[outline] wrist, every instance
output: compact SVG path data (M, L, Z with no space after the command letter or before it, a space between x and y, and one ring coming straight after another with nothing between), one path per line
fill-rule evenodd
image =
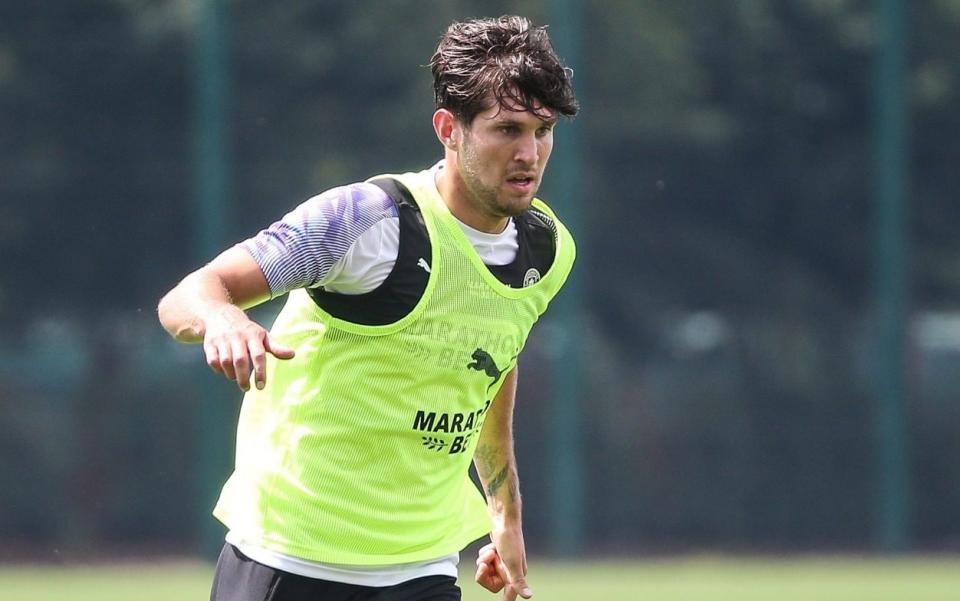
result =
M232 304L215 301L207 301L195 312L186 329L183 338L188 338L198 342L205 340L208 334L222 332L235 328L237 324L248 318L242 310ZM182 336L177 336L178 341Z
M208 303L204 310L200 314L200 320L204 329L210 329L226 327L234 327L240 323L249 319L244 311L238 307L228 302L215 301Z
M522 513L520 504L518 502L509 508L490 506L488 508L495 529L507 530L514 529L518 530L522 528Z

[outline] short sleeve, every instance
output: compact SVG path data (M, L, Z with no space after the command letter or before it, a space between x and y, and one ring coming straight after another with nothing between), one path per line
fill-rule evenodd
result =
M278 297L294 289L323 285L334 267L344 256L362 234L383 220L398 217L397 208L387 194L377 186L367 183L357 183L332 189L307 200L274 224L239 245L248 251L261 268L270 287L272 297Z

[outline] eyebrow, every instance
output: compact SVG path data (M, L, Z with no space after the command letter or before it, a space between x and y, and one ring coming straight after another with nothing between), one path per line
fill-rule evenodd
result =
M495 118L492 120L494 125L500 126L501 125L508 125L523 126L526 124L516 119L508 118ZM540 122L540 126L554 126L558 121L557 117L548 120L537 117L538 121Z

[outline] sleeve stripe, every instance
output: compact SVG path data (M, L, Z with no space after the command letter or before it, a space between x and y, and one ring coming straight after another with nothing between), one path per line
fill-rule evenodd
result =
M333 267L347 252L361 234L383 219L398 216L395 204L380 188L372 184L358 183L332 189L309 199L266 229L240 244L250 253L261 268L269 284L272 297L278 297L294 289L321 285L325 283Z

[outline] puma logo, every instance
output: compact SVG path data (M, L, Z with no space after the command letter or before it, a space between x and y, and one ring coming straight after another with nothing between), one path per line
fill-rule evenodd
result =
M418 266L424 269L427 273L431 273L431 269L429 264L428 264L424 258L420 258L417 263Z
M502 376L502 372L493 359L486 351L481 348L477 348L472 354L473 362L467 364L467 368L483 372L489 377L493 378L493 381L488 385L487 390L497 383Z

